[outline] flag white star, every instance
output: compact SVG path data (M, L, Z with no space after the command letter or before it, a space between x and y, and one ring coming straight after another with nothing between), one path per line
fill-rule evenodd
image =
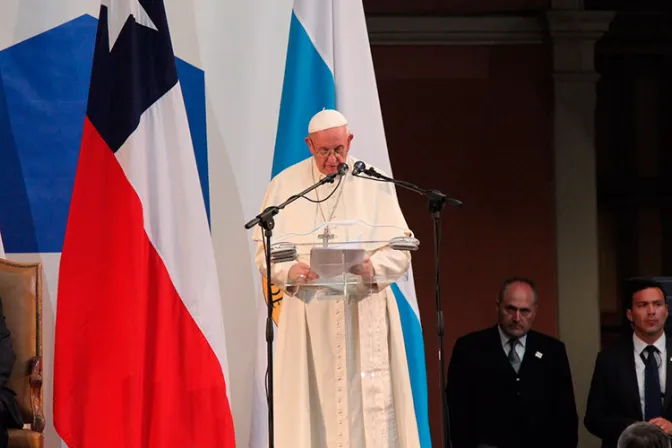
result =
M107 7L108 33L109 47L110 53L119 36L124 25L131 15L136 23L156 31L158 30L147 13L138 0L102 0L102 4Z

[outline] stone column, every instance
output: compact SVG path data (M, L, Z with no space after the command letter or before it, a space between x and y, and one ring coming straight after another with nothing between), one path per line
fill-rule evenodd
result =
M547 17L553 49L553 70L555 99L554 114L554 136L556 203L557 273L559 316L559 335L566 345L572 370L579 420L579 448L599 447L599 441L585 430L583 419L595 358L600 348L600 327L596 177L595 154L595 133L596 83L598 76L594 67L594 44L606 31L613 16L611 12L583 11L580 0L553 1L554 10L548 12Z

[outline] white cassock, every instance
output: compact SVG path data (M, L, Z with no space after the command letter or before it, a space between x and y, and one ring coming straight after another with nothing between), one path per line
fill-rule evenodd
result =
M382 448L387 447L419 447L419 439L400 319L395 297L390 287L385 285L380 290L357 300L305 300L288 292L286 284L289 271L296 261L272 264L272 283L283 290L274 361L274 417L275 446L279 448L348 447ZM395 236L403 236L407 225L399 207L394 185L354 177L349 172L330 199L318 205L302 198L289 205L275 217L274 236L296 233L309 233L327 221L359 220L374 226L389 226L365 237L388 240ZM262 209L283 203L287 198L304 190L323 177L311 157L288 168L275 177L268 188ZM383 248L370 256L376 276L397 277L404 274L410 266L410 252ZM253 237L257 243L256 264L265 277L266 271L261 232L258 227ZM313 200L324 199L338 184L334 182L320 187L307 195ZM331 229L338 240L347 239L348 235L337 235L346 228ZM347 162L351 171L356 159L349 156ZM315 234L311 234L315 244L322 245ZM299 257L300 261L309 264L309 259Z

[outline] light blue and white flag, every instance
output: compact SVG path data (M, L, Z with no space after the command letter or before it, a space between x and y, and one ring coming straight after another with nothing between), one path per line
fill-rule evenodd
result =
M311 155L304 141L310 118L321 109L337 109L347 117L350 129L356 134L351 150L356 157L387 172L392 173L386 142L366 24L361 0L296 0L292 11L285 71L272 172L272 176ZM392 285L400 316L420 447L431 447L428 417L428 404L424 346L418 306L411 269L407 280ZM261 337L258 347L257 365L250 446L256 448L268 447L266 388L266 343ZM265 303L259 302L259 334L263 334L263 328L267 311Z

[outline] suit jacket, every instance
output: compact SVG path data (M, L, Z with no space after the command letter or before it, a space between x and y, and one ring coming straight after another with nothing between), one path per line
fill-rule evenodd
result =
M578 441L578 419L569 364L564 344L556 339L531 330L527 335L525 352L518 375L509 362L502 346L499 332L496 326L461 337L455 344L448 372L447 395L452 443L454 448L474 448L482 444L502 448L576 448Z
M10 332L6 324L2 308L2 302L0 298L0 431L9 428L21 428L23 425L23 420L13 391L6 386L16 359L11 341Z
M643 420L639 391L636 374L633 342L631 337L624 343L605 349L598 354L590 387L584 424L591 433L602 439L602 448L615 448L619 437L623 430L632 423ZM666 382L662 416L668 420L672 421L672 363L669 358L672 354L672 336L668 335L666 341L667 359L663 360L667 363Z

